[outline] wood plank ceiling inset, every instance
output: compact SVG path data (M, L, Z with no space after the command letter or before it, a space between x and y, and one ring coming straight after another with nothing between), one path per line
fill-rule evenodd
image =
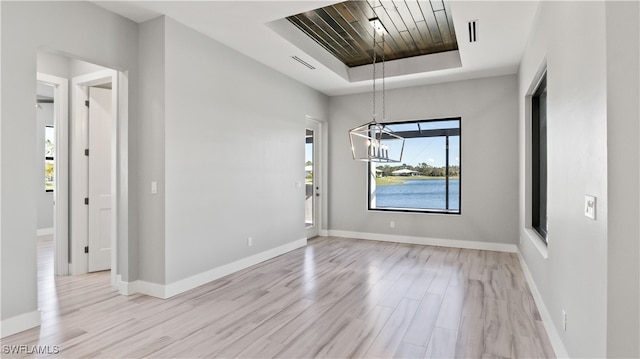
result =
M386 29L384 52L385 61L455 50L458 48L451 11L447 0L401 0L385 1L375 0L359 1L355 0L340 3L288 17L288 20L349 67L365 65L373 63L373 38L374 30L368 19L377 17ZM377 35L376 57L378 62L382 57L381 37Z

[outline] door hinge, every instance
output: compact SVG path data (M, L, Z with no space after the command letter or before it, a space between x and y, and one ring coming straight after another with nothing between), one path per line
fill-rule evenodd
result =
M89 253L89 248L90 247L86 246L84 248L84 253Z
M84 200L84 204L87 205L89 204L89 198L85 198Z
M84 151L84 155L87 156L89 156L89 149L85 149Z
M85 102L85 106L88 107L89 107L90 102L88 101L90 100L86 100Z

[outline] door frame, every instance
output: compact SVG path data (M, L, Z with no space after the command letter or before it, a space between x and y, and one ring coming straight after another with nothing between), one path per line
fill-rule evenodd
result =
M127 86L120 83L119 71L110 69L100 71L72 78L71 90L72 94L71 139L71 160L72 166L70 176L72 186L70 191L71 211L71 239L70 243L71 251L70 271L72 275L84 274L88 272L88 256L84 251L85 246L88 246L88 207L84 205L84 198L88 196L88 160L84 153L88 143L88 130L86 120L88 116L88 112L85 102L88 98L88 87L112 83L112 113L114 117L111 130L111 157L112 161L111 176L112 209L111 218L111 285L117 285L118 263L118 233L119 224L117 220L119 212L118 202L119 185L118 178L119 174L117 169L121 165L118 161L118 129L123 113L127 112L126 106Z
M69 93L69 83L68 79L55 76L39 72L36 75L37 82L53 86L54 88L54 121L56 154L54 158L55 174L55 186L53 194L54 202L54 232L53 236L54 246L54 275L69 275L69 115L68 101Z
M319 235L323 235L322 225L324 216L323 209L324 208L326 189L324 185L326 183L324 175L326 172L324 166L325 150L323 131L324 123L310 116L306 116L305 121L305 130L310 129L314 131L314 142L313 161L314 165L313 178L314 186L319 188L318 192L321 196L316 196L316 192L315 188L313 189L314 203L314 225L309 228L305 228L305 237L309 239Z

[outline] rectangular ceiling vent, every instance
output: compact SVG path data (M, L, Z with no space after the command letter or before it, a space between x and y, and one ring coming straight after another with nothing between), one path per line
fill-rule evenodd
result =
M297 56L292 56L292 58L303 65L312 70L316 69L315 67L303 60Z
M472 43L477 42L477 36L478 20L472 20L468 22L469 40Z

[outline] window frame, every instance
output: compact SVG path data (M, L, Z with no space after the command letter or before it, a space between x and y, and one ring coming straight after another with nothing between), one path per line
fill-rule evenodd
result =
M547 75L546 70L542 75L531 96L531 205L531 228L540 238L545 245L548 245L548 223L547 219L548 215L548 138L547 83ZM544 133L541 133L540 112L540 98L544 93L544 119L543 123ZM544 219L541 219L541 207L544 207ZM544 146L545 150L541 153L541 146ZM544 171L540 170L544 164Z
M459 127L451 129L415 130L417 131L393 131L405 139L412 138L445 137L446 149L447 153L445 156L445 189L446 207L449 207L449 172L450 168L448 150L449 152L449 136L459 136L459 142L458 146L459 154L459 172L458 181L459 185L458 197L459 201L457 210L430 208L383 207L372 207L372 182L375 183L375 171L376 163L370 162L367 167L367 208L369 211L386 212L423 213L434 214L457 215L462 215L462 117L449 117L447 118L427 119L403 121L391 122L385 122L384 125L418 124L428 122L434 122L457 121ZM430 135L423 135L424 132L431 132Z

